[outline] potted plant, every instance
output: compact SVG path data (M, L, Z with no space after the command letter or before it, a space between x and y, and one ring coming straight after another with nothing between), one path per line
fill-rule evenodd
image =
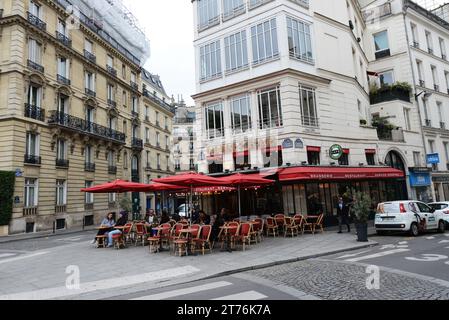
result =
M119 202L120 208L124 211L129 214L132 210L132 202L127 196L123 195L120 200Z
M372 202L370 196L365 193L353 190L352 191L352 199L353 201L351 207L351 212L354 218L357 232L357 237L359 242L368 242L368 221L370 213L371 205Z

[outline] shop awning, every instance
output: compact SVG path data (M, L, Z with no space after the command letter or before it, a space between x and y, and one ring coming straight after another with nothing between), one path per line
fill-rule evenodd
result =
M282 182L290 181L315 180L354 180L377 179L403 178L405 176L403 172L394 168L384 167L359 167L361 168L349 167L293 167L282 169L279 175L279 180Z

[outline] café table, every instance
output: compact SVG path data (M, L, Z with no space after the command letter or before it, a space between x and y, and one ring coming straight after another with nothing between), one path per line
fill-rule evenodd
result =
M162 227L158 226L160 227L153 227L152 229L153 231L157 231L156 235L159 235L164 232L163 231L171 229L168 227ZM162 251L164 251L164 249L162 245L162 236L159 241L160 246L159 250ZM151 236L153 236L152 234Z
M224 242L226 244L226 248L225 248L221 250L222 252L225 251L232 252L231 241L231 236L232 236L230 232L231 230L235 230L239 227L235 226L222 226L219 228L223 230L225 239Z
M198 229L190 228L180 229L180 238L183 238L187 240L189 242L187 243L188 249L188 253L192 254L191 246L192 242L192 233L199 231Z

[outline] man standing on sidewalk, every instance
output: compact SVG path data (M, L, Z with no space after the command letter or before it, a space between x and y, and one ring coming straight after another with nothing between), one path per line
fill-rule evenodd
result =
M349 233L350 232L349 217L349 206L348 204L344 202L343 198L340 196L338 199L337 205L336 206L338 219L339 221L339 232L337 233L342 233L342 226L344 223L347 227Z

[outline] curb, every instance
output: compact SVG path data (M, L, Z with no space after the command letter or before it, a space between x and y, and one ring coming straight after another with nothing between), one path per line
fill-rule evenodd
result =
M96 230L92 228L92 229L79 230L75 231L70 231L58 233L53 233L43 234L45 233L34 234L33 236L20 238L14 239L8 239L9 236L4 237L0 237L0 244L4 243L8 243L20 241L38 239L47 238L57 236L69 235L73 234L89 232L90 231L92 231Z

